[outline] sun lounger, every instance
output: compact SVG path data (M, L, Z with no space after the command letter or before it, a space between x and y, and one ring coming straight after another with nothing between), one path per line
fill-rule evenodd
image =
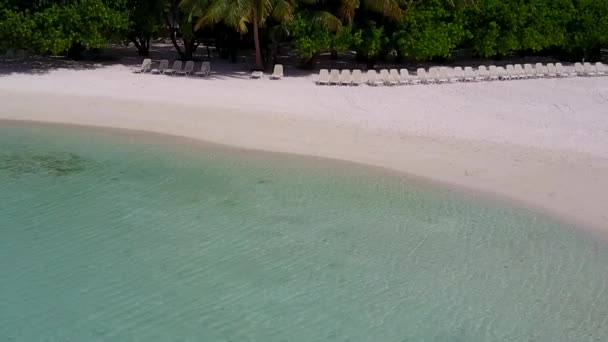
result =
M576 76L576 73L574 72L570 72L561 64L563 63L556 63L555 65L557 73L559 77L567 77Z
M417 71L417 77L420 82L424 84L429 83L426 71L424 68L418 68Z
M582 65L584 66L584 70L587 76L593 76L591 77L598 76L598 75L596 67L588 62L586 62Z
M341 71L340 78L340 84L343 85L350 85L352 82L350 70L346 69L344 69Z
M496 69L496 70L498 77L499 80L507 80L511 78L507 76L507 73L505 68L501 66L498 66Z
M329 79L329 84L332 85L339 85L340 83L340 71L337 69L332 69L330 70Z
M318 85L328 85L329 83L329 71L326 69L321 69L319 72L319 78L317 82Z
M200 71L195 74L196 76L203 77L208 77L210 74L210 69L211 67L210 62L202 62Z
M359 86L362 84L362 74L361 70L357 69L354 69L352 73L352 85Z
M405 85L409 84L413 84L413 77L411 77L408 70L406 69L400 69L400 73L399 71L400 76L399 80L400 84Z
M464 71L462 68L462 67L457 66L459 67L455 67L453 71L454 76L457 80L462 82L463 81L465 80Z
M282 79L284 75L284 69L282 64L275 64L274 67L273 72L270 77L270 79L277 80Z
M516 77L520 79L524 79L527 78L527 74L525 73L524 69L521 64L515 64L514 66L514 70Z
M263 79L264 75L263 71L257 70L253 70L250 76L251 79Z
M460 80L457 75L456 77L456 73L453 68L448 68L448 82L452 83L456 83L456 82L460 81Z
M400 69L401 81L406 83L403 84L408 84L417 85L421 82L419 78L415 75L409 73L408 69Z
M447 67L438 67L440 68L436 68L437 72L436 81L440 84L449 82L449 76L447 71Z
M367 81L368 85L372 86L376 86L384 84L382 80L378 78L377 72L374 70L368 70L367 73Z
M185 64L184 69L177 72L178 75L183 76L189 76L194 70L194 62L192 61L187 61Z
M476 75L472 67L468 66L464 68L464 81L467 82L471 82L475 81Z
M491 81L495 81L499 80L498 71L496 66L495 65L491 65L488 67L489 79Z
M435 67L430 67L427 74L427 83L436 83L438 82L439 74L438 69Z
M533 67L532 64L527 63L525 64L524 65L524 72L526 76L526 78L535 78L537 77L536 72Z
M384 85L390 85L389 78L389 73L387 69L381 69L379 74L379 78Z
M168 70L169 65L169 61L166 59L162 59L164 60L161 60L159 65L158 68L152 69L151 72L153 74L160 74L164 73L167 68Z
M553 63L548 63L546 67L548 77L555 78L555 77L559 77L559 75L557 71L557 69Z
M172 68L165 70L164 74L173 75L174 75L179 71L182 69L182 62L181 60L177 60L173 62Z
M395 85L399 85L400 81L400 78L399 73L397 69L390 69L389 72L389 76L388 81L389 79L389 85L393 86Z
M508 64L505 68L505 79L509 80L512 79L516 79L516 77L514 67L512 64Z
M547 77L548 75L546 68L542 63L536 63L535 66L535 70L536 76L540 78Z
M371 86L375 86L376 84L376 77L377 79L376 71L374 70L368 70L366 76L367 74L367 84Z
M587 76L585 72L584 66L581 63L577 62L574 66L576 74L579 76Z
M474 80L477 81L484 81L489 79L489 72L486 67L487 66L481 65L479 67L478 65L478 70L477 75L476 75Z
M150 71L151 67L151 63L152 63L151 59L144 59L140 68L140 69L133 71L136 73L145 73Z
M608 74L608 67L602 63L600 62L598 62L595 64L598 75L599 76L607 76Z

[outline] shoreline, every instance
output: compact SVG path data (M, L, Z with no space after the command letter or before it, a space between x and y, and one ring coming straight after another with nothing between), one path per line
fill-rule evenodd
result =
M171 135L250 150L284 153L290 155L309 156L376 167L439 185L490 196L579 227L596 235L608 238L608 209L605 204L608 185L608 118L604 113L608 105L608 78L553 79L486 83L399 87L320 87L314 85L314 76L288 77L281 81L249 80L246 75L214 76L209 80L133 74L124 65L88 70L58 69L42 75L12 74L0 77L0 119L111 128Z
M608 172L608 161L593 156L577 155L567 161L561 153L548 153L515 147L455 141L448 142L412 137L384 135L350 128L322 127L314 123L293 122L270 113L243 113L227 110L198 109L200 115L195 120L188 115L164 116L161 104L145 104L108 98L89 98L77 96L52 96L14 92L8 96L0 91L0 98L5 105L0 110L0 119L81 126L105 129L116 129L164 135L170 140L174 140L171 136L242 149L321 158L363 167L371 166L380 170L399 173L407 179L421 180L438 188L477 193L483 198L489 197L576 227L602 238L608 238L608 227L600 200L608 181L604 175ZM563 196L555 196L556 184L569 184L562 190ZM197 108L170 105L175 109L186 113ZM586 193L589 200L571 198L578 193ZM512 182L525 176L529 179L525 182ZM587 177L570 177L574 174L586 174ZM85 108L90 112L85 116L80 112ZM67 108L59 103L71 103ZM255 133L248 131L252 127L256 127ZM540 177L544 173L551 177ZM566 210L570 205L574 211ZM519 158L517 162L510 158Z
M0 118L0 125L9 125L33 127L39 126L56 127L61 129L86 131L95 133L99 132L110 136L114 134L123 138L127 136L145 143L157 143L190 148L195 150L218 151L249 160L263 162L271 159L276 160L283 165L289 164L292 168L295 164L304 168L327 168L341 172L363 172L366 177L387 179L400 182L415 183L438 192L447 193L462 194L479 201L488 201L496 205L505 206L534 216L538 215L564 227L576 229L590 235L608 241L608 232L585 224L576 218L525 201L519 200L507 195L487 191L424 176L397 169L349 160L318 156L317 155L254 149L243 146L230 145L179 135L150 131L129 129L107 126L97 126L58 122L25 120L5 119Z

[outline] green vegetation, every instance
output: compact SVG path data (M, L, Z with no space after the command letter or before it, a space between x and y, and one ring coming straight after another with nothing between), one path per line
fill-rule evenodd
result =
M182 59L191 59L202 38L213 38L219 47L228 47L232 56L235 48L246 46L254 47L256 54L256 67L260 68L275 56L282 43L289 43L301 57L303 67L313 67L317 56L326 52L337 58L338 52L355 51L358 59L367 61L370 65L394 52L399 59L406 58L419 61L449 58L456 49L467 49L482 57L498 57L514 53L522 55L534 53L553 54L572 58L593 57L602 46L608 45L608 0L346 0L334 1L312 0L0 0L0 51L15 48L42 53L78 55L81 51L101 48L111 42L128 41L133 43L140 55L148 55L150 40L157 37L168 36Z

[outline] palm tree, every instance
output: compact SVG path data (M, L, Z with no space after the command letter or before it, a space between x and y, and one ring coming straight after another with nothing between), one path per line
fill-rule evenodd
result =
M264 65L262 57L259 35L260 28L263 27L268 18L272 18L282 23L287 23L293 18L294 6L293 0L183 0L180 6L190 12L191 16L197 18L196 28L222 21L229 25L234 26L237 31L241 33L248 33L248 24L252 24L256 59L256 68L263 69Z

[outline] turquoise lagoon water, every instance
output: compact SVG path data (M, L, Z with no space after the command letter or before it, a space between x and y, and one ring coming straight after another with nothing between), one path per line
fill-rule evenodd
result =
M434 188L358 167L340 167L324 161L174 143L160 137L144 137L86 129L0 123L0 341L443 341L608 341L608 245L537 215L469 195Z

